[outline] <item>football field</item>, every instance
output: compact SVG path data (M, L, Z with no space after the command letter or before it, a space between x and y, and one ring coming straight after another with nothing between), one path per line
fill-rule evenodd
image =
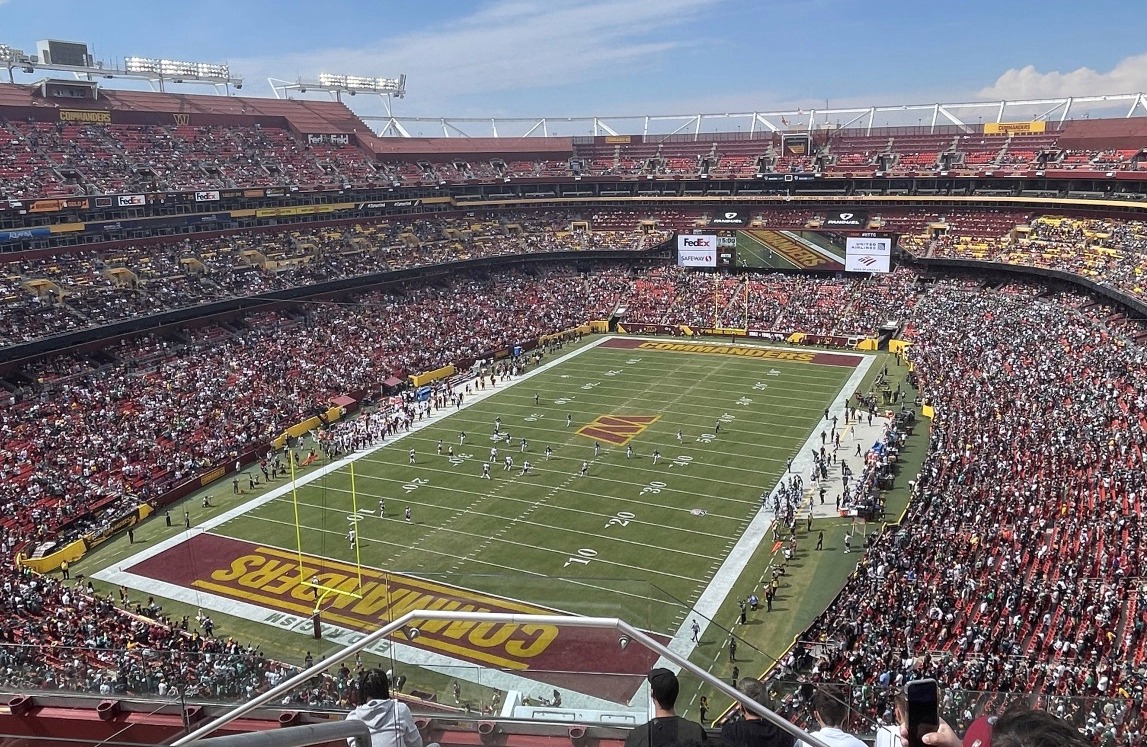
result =
M169 537L95 574L96 578L307 636L318 585L325 638L347 641L417 608L566 613L618 617L676 643L691 618L714 614L765 535L772 513L762 512L762 493L770 493L795 458L795 470L806 464L813 439L819 448L826 407L838 414L873 359L852 353L632 338L605 338L550 360L512 381L475 393L459 408L448 408L377 448L345 460L300 473L293 491L287 479L251 499L239 498L200 527ZM430 624L419 638L386 653L413 665L440 669L454 663L508 669L569 670L568 660L522 655L522 646L472 646ZM631 693L606 687L589 695L622 703ZM653 662L639 659L632 668L637 675Z

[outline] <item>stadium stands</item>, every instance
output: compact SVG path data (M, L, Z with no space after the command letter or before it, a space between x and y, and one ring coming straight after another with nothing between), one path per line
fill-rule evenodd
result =
M901 240L901 245L920 256L975 259L1065 271L1109 286L1133 298L1147 300L1145 285L1147 269L1147 225L1140 221L1084 220L1060 216L1043 215L1025 221L1020 213L996 213L962 219L939 238L909 236Z
M916 677L932 677L970 691L1045 694L1044 705L1068 718L1098 741L1123 738L1141 723L1145 615L1138 603L1145 558L1139 506L1145 485L1140 452L1147 446L1141 346L1118 344L1119 334L1106 326L1107 312L1075 293L1035 298L1048 290L1031 284L984 290L967 283L944 281L931 288L916 305L907 334L922 396L936 408L929 453L908 514L899 531L878 535L850 582L804 638L818 650L812 677L855 683L854 693L869 716L879 717L888 707L889 688ZM951 716L954 726L966 727L969 719L961 706Z
M212 637L203 621L169 620L151 600L97 597L83 584L14 571L16 555L47 552L86 532L105 530L125 510L266 441L346 392L377 391L382 381L484 354L624 308L624 321L657 325L724 326L847 337L868 336L888 319L903 320L920 395L936 409L928 455L901 529L875 536L852 578L773 676L787 693L792 679L848 681L863 716L881 719L889 708L889 687L923 674L953 685L944 708L956 725L1020 692L1071 719L1098 743L1136 742L1144 714L1147 613L1139 580L1147 571L1142 522L1147 415L1143 321L1087 296L1031 281L926 280L905 268L872 280L754 273L716 277L665 266L578 265L469 274L358 293L352 305L308 302L23 363L0 378L0 579L6 590L0 627L0 679L8 688L162 695L178 683L190 698L251 698L295 670L235 641ZM817 133L810 156L781 155L781 135L649 139L479 138L460 146L435 140L397 143L377 138L341 104L181 96L177 113L165 94L111 93L108 110L162 116L162 123L133 124L0 119L0 198L231 188L391 185L416 189L537 179L565 182L572 174L649 180L652 197L698 176L752 178L758 173L901 176L944 169L966 177L989 172L1020 176L1044 169L1083 180L1143 168L1142 143L1112 123L1069 123L1032 136L972 132ZM232 233L228 236L115 249L97 248L5 262L0 279L0 347L220 300L459 260L605 248L649 248L711 216L711 205L620 208L602 203L584 211L410 218ZM1147 224L1136 220L1055 215L1022 204L998 209L887 207L870 218L921 259L968 259L1063 271L1147 302ZM292 700L313 705L346 704L351 682L340 671ZM802 228L823 209L752 208L754 226ZM0 107L44 106L25 91L0 84ZM807 703L798 687L783 704L788 716L808 723Z
M459 219L388 221L301 231L232 234L222 238L167 246L79 252L8 263L0 268L0 328L10 331L0 341L1 347L64 332L237 296L245 296L422 265L492 256L572 250L649 248L663 242L669 235L664 229L640 233L632 213L594 215L595 231L570 230L570 215L559 212L517 216L502 216L499 220ZM660 225L677 228L686 218L678 212L649 214Z
M762 328L803 329L817 333L866 333L889 317L905 318L921 392L938 408L930 456L904 531L881 536L864 557L856 576L805 638L824 644L814 677L854 681L867 715L882 715L888 682L925 672L967 689L1014 690L1108 699L1144 686L1135 664L1147 655L1137 588L1129 583L1144 561L1136 517L1143 476L1134 468L1144 443L1141 348L1109 343L1143 324L1120 318L1108 328L1111 312L1074 293L1048 297L1047 288L1028 282L981 290L976 282L943 281L918 296L918 278L904 270L870 281L755 274L717 281L669 267L638 273L612 266L581 277L566 265L532 277L513 272L363 295L357 308L314 304L187 332L184 339L143 338L88 356L44 359L6 380L11 394L3 409L3 464L2 491L5 568L16 553L96 527L129 503L153 496L172 480L231 457L238 441L271 437L338 393L377 386L380 377L432 367L626 307L628 319L702 325L711 320L715 290L720 323L732 325L745 317ZM102 636L63 635L47 626L49 619L88 620L109 615L117 600L96 600L69 583L9 577L28 601L12 610L3 634L10 643L50 639L52 645L8 650L16 667L9 686L142 692L159 687L158 676L147 677L147 650L178 644L193 663L200 651L229 656L224 673L201 684L208 696L256 693L289 670L271 662L251 664L246 648L160 624L138 599ZM1027 240L1071 244L1102 234L1142 249L1141 226L1041 218L1030 222ZM1073 717L1096 733L1131 722L1126 710L1105 711L1097 699ZM67 662L53 653L59 645L118 650L131 635L148 641L114 662L102 652ZM346 696L336 677L306 697L316 703L339 702ZM257 369L231 365L253 348L267 364ZM146 256L160 278L176 266L172 257ZM985 225L1023 225L1015 213L982 217ZM304 349L328 361L322 370L287 363L307 360ZM394 334L384 341L366 333L385 318ZM243 417L217 418L215 403L224 400ZM897 653L908 641L919 655L906 665ZM1011 584L995 583L1004 569L1023 569ZM77 276L60 272L61 288L78 284ZM1046 355L1037 367L1026 362L1031 349ZM958 538L940 546L928 538L939 534ZM419 235L430 237L442 226L423 226ZM863 604L864 599L899 600L894 604ZM544 220L530 226L548 236Z
M0 139L8 142L0 159L0 197L9 199L123 192L285 186L307 189L379 185L405 186L500 182L505 179L568 178L576 173L589 176L751 178L761 171L868 177L879 171L893 175L930 172L942 168L957 173L1060 171L1065 175L1129 171L1141 168L1142 139L1102 134L1076 122L1043 133L1010 136L963 132L936 134L921 126L910 133L855 134L851 131L814 136L814 152L804 156L781 155L781 133L734 137L724 132L711 141L683 135L573 143L571 138L471 138L453 147L440 139L405 139L399 143L375 137L363 122L337 102L270 101L109 91L107 122L30 121L17 114L41 106L24 88L0 84ZM160 124L120 124L110 115L118 109L135 117L150 116Z

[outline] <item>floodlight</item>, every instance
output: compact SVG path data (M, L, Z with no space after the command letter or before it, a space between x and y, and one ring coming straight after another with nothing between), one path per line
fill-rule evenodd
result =
M318 77L320 85L334 89L346 90L350 92L363 91L377 92L383 94L393 94L401 96L404 92L405 76L398 78L355 76L324 73L320 73Z
M125 61L125 69L130 73L155 75L172 78L191 79L227 79L231 78L228 66L219 64L138 57L127 57Z
M23 61L27 59L27 54L22 50L6 45L0 45L0 63L11 63Z
M159 74L161 71L161 61L157 59L138 57L127 57L125 60L125 70L130 73L144 73Z

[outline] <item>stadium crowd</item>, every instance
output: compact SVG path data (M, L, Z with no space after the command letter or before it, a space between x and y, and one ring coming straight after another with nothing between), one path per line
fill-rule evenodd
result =
M751 178L759 172L853 174L930 172L939 168L942 156L950 161L945 170L1021 172L1043 169L1105 172L1142 169L1138 148L1057 150L1057 132L1026 141L1000 137L965 137L954 143L952 135L912 135L891 138L842 135L821 146L817 156L784 154L772 137L707 143L690 140L630 144L620 148L612 144L583 144L542 159L455 156L445 160L383 160L356 144L310 143L278 127L240 126L139 125L19 121L0 119L0 135L8 141L0 159L0 199L20 199L82 194L218 189L242 187L336 187L378 185L434 185L475 181L494 183L508 178L567 177L578 175L675 178L696 175Z
M933 676L960 692L1040 693L1041 704L1070 718L1100 743L1138 739L1147 677L1147 619L1138 582L1147 562L1139 515L1145 487L1141 453L1147 443L1146 354L1128 337L1143 334L1142 325L1123 319L1109 327L1110 309L1080 295L1020 282L984 289L979 281L942 281L926 287L905 270L868 282L761 274L723 280L664 267L642 272L611 264L581 275L571 265L466 277L364 294L350 303L310 303L182 333L183 338L143 338L102 351L101 357L51 357L21 370L0 413L4 441L0 446L1 548L10 622L0 627L4 642L26 645L4 649L9 677L19 677L26 659L53 667L53 677L10 682L23 686L92 690L109 682L133 690L159 686L142 675L149 650L185 647L187 665L178 668L209 696L255 692L288 670L239 644L145 621L150 611L92 597L81 584L15 574L14 554L98 528L131 504L153 498L174 481L233 458L243 446L266 441L347 391L376 390L382 379L484 354L627 306L627 318L703 325L711 318L768 326L804 324L817 334L866 332L889 318L904 319L920 391L937 411L929 451L907 519L900 531L879 535L863 556L850 583L810 630L781 675L848 681L863 713L880 719L890 708L889 688L917 676ZM128 657L67 659L68 645L128 650ZM953 725L984 705L953 694ZM341 699L336 679L304 697L321 703ZM1063 225L1034 228L1041 240L1074 240ZM104 630L96 622L114 606L119 623ZM786 706L799 717L799 697Z
M684 268L667 266L634 277L634 290L624 298L627 321L659 325L687 325L700 328L720 327L774 331L784 334L802 332L812 335L862 336L871 334L889 311L899 314L910 305L915 289L916 275L902 269L878 280L805 276L776 273L747 272L736 276L721 276L692 272Z
M1147 223L1131 220L1083 219L1055 216L1038 216L1023 224L1007 226L1000 234L1001 225L993 224L971 231L951 231L939 238L908 236L901 238L901 245L920 256L943 258L973 259L1065 271L1107 286L1140 300L1147 300Z
M257 295L335 280L439 263L503 255L598 249L649 249L670 238L667 231L635 232L631 221L626 229L592 231L572 228L568 213L540 213L531 215L378 222L308 230L233 234L218 239L186 240L178 245L81 252L7 262L0 265L0 347L32 341L43 337L233 297Z
M0 132L7 140L5 152L0 157L0 198L13 199L76 194L112 194L126 192L213 189L260 186L311 186L382 183L390 181L380 164L376 165L367 153L354 145L306 144L285 129L235 126L177 126L20 122L0 120Z
M1147 442L1146 352L1105 326L1106 311L1071 292L1051 299L1033 297L1045 287L1016 285L988 291L967 283L941 282L919 300L906 333L921 395L936 408L929 450L906 519L898 531L881 534L864 555L847 587L817 620L777 676L847 681L860 710L872 718L888 717L895 688L914 678L933 677L956 690L946 703L953 726L966 727L976 712L1018 697L1033 697L1039 705L1073 721L1100 745L1141 741L1147 654L1140 579L1147 568L1147 548L1140 519L1147 480L1141 467Z

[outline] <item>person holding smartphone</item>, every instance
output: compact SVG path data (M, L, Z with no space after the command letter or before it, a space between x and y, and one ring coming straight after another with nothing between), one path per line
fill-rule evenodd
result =
M1091 743L1074 725L1045 711L1021 707L1010 709L992 723L992 719L982 717L973 723L962 741L947 723L940 719L938 728L935 732L924 734L921 741L929 747L1046 747L1051 744L1057 747L1090 747ZM901 732L903 744L908 745L908 726L904 725Z
M905 687L906 705L906 719L900 722L907 724L908 747L925 747L924 736L938 732L940 724L939 711L939 685L933 678L910 681Z

